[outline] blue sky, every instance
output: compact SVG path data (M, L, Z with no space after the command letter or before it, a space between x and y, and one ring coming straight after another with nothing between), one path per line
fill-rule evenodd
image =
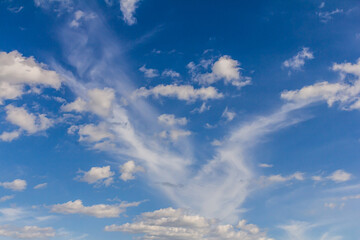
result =
M35 239L76 240L118 239L297 240L347 240L359 238L360 190L359 174L360 134L358 127L360 104L360 30L357 24L360 20L360 3L354 0L334 1L297 0L293 1L236 1L92 0L86 1L64 0L2 0L0 8L0 239Z

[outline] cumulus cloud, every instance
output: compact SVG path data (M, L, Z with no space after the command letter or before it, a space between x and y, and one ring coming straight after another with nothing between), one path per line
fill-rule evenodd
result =
M100 204L89 206L84 206L81 200L77 200L73 201L69 201L68 203L52 205L51 207L51 211L56 213L69 214L81 214L86 215L93 216L97 218L114 218L119 217L121 213L125 211L127 207L133 207L138 206L141 202L137 202L129 203L123 202L119 204L109 205L104 204Z
M176 98L180 100L190 101L194 101L200 99L202 100L217 99L223 98L223 94L219 93L216 88L212 87L203 87L196 89L190 85L162 85L162 84L149 89L143 87L136 90L133 94L134 97L147 97L152 95L157 98L161 96L166 97L172 97Z
M115 173L111 171L110 166L105 166L103 167L93 167L88 171L86 172L80 171L82 174L82 176L78 176L77 178L79 181L86 182L90 184L95 184L93 183L100 184L104 184L105 186L109 186L113 181L113 177Z
M26 109L23 107L16 107L12 105L9 105L5 107L6 113L6 120L11 123L18 126L19 127L23 130L27 131L29 134L33 134L37 132L42 131L47 129L53 125L53 120L47 118L45 114L40 114L37 116L32 113L28 113ZM11 139L11 137L16 138L16 133L13 132L6 135L5 134L5 139Z
M202 62L198 65L196 65L192 62L188 64L188 68L189 68L194 80L202 84L212 84L220 80L224 80L225 84L230 84L239 88L251 84L251 78L242 76L241 72L240 63L236 60L233 59L229 56L225 55L221 57L216 61L212 65L209 61ZM211 64L211 72L207 73L200 73L201 68L208 68Z
M4 187L2 188L10 189L14 191L21 191L25 190L27 186L27 182L25 180L19 179L15 179L14 181L10 182L0 182L0 186Z
M332 173L332 174L327 177L327 179L331 180L335 182L345 182L351 179L352 175L349 173L345 171L340 169L341 170L337 170Z
M157 69L147 68L146 67L144 64L141 68L138 69L142 72L143 72L145 77L148 78L154 78L159 76L159 73Z
M313 53L307 47L303 47L301 51L299 51L296 55L289 59L284 61L283 64L283 66L292 70L301 70L304 65L306 60L310 60L314 58Z
M114 135L108 131L108 129L105 123L101 123L97 125L91 124L89 124L83 125L79 127L78 133L80 137L79 141L94 142L101 142L106 140L110 140L114 138Z
M337 102L341 105L342 109L347 110L360 109L360 102L359 98L360 92L360 58L355 64L349 63L335 64L332 66L332 70L340 72L345 78L347 74L348 75L353 75L356 77L355 81L351 81L347 82L343 81L340 82L330 83L326 81L313 84L302 88L297 90L287 91L283 91L281 94L281 98L288 101L296 102L305 104L309 104L315 102L322 101L326 101L329 107L330 107Z
M169 69L165 69L162 73L161 75L164 77L177 78L181 77L179 76L181 75L177 72L173 70Z
M123 18L125 22L129 25L132 25L136 23L136 18L134 17L135 11L137 7L139 0L120 0L120 8L123 15Z
M126 181L130 180L135 179L135 178L134 174L138 172L143 172L145 171L143 167L136 165L134 161L133 162L132 160L125 163L121 166L120 167L120 174L121 172L120 179L124 180L122 181Z
M20 136L21 132L17 130L14 131L8 132L6 132L6 131L0 134L0 138L2 141L9 142L14 141L12 140L16 139Z
M79 97L74 102L66 104L61 107L61 110L67 112L73 111L78 112L91 112L100 116L104 117L108 116L111 110L112 105L115 98L115 94L114 90L110 88L106 88L102 89L95 88L88 91L87 94L87 101Z
M176 118L175 115L171 114L163 114L159 116L158 119L159 122L169 126L180 125L186 125L187 123L187 119L184 117L180 118Z
M121 225L111 225L105 227L105 231L118 231L136 234L146 234L140 239L179 240L197 240L206 239L210 240L223 239L236 240L234 239L251 240L271 240L271 238L266 237L266 233L260 231L260 229L255 225L251 224L247 224L245 220L241 220L236 226L230 225L221 225L214 219L208 219L198 215L191 214L182 209L165 208L151 212L142 213L135 222Z
M236 114L237 113L228 110L228 107L226 107L222 114L222 117L226 119L226 121L230 122L231 121L235 118Z
M17 227L6 225L0 225L0 236L13 238L20 239L39 239L55 237L55 231L53 228L49 227L42 228L37 226L31 226Z
M4 101L8 99L16 99L22 96L25 92L26 87L34 88L43 87L47 87L57 89L59 89L61 85L60 79L58 75L55 71L45 70L45 64L37 63L33 57L26 58L16 51L13 51L8 53L4 52L0 52L0 104L4 104Z

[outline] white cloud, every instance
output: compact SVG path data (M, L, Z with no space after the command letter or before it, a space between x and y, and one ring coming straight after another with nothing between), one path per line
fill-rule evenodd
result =
M82 21L85 20L94 19L95 17L96 16L92 13L86 13L80 10L79 10L74 13L74 19L70 22L70 26L74 28L75 28L79 27Z
M23 57L18 51L13 51L8 53L4 52L0 52L0 104L4 104L4 100L11 99L16 99L22 96L24 93L25 86L29 86L30 88L43 87L48 87L56 89L59 89L61 85L60 79L58 75L55 71L45 70L45 64L37 63L33 57Z
M320 10L321 9L325 7L325 2L321 2L321 4L319 6Z
M61 110L67 112L73 111L78 112L84 112L88 111L98 115L104 117L108 116L111 110L112 105L115 98L115 94L114 90L110 88L106 88L102 89L95 88L95 89L88 90L87 95L87 101L81 98L77 98L74 102L61 106Z
M122 181L126 181L130 180L135 179L135 178L134 174L137 172L143 172L145 171L143 167L136 165L134 161L133 162L132 160L125 163L121 166L120 167L120 172L121 174L120 179L124 180Z
M228 107L226 107L222 114L223 119L224 118L229 122L233 120L235 118L236 114L235 112L232 112L228 110Z
M139 0L120 0L120 8L123 14L123 18L125 22L129 25L132 25L136 23L136 18L133 16L137 7Z
M0 198L0 202L4 202L12 199L16 196L13 195L8 195L4 196Z
M284 61L283 64L283 66L292 70L301 70L304 65L306 60L309 60L314 58L313 54L309 49L309 48L304 47L302 50L297 53L298 54L289 59Z
M113 139L114 135L109 132L107 127L105 123L100 123L99 125L89 124L80 126L79 129L78 133L80 137L79 141L94 142L100 142L106 140Z
M217 99L223 98L223 94L219 93L216 88L212 87L202 87L198 89L194 89L194 87L190 85L162 85L162 84L149 89L143 87L139 89L134 92L133 96L138 97L147 97L151 95L155 96L157 98L161 96L168 97L174 97L180 100L190 101L194 101L200 99L202 100Z
M251 78L242 76L241 73L240 63L236 60L232 59L230 56L224 55L218 59L214 64L213 62L211 69L212 71L209 73L199 73L199 68L207 68L212 64L207 61L206 62L202 61L198 66L193 63L188 64L188 67L193 76L193 79L201 84L212 84L220 80L224 80L225 84L231 84L239 88L251 84Z
M173 141L177 141L180 137L186 137L191 135L191 131L182 130L178 129L179 130L174 129L176 130L164 131L163 130L160 134L160 137L170 139Z
M210 110L211 106L207 106L205 102L203 102L201 106L198 108L193 109L191 112L193 113L198 112L198 113L202 113L206 111Z
M0 226L0 236L13 238L20 239L39 239L55 237L55 231L53 228L49 227L42 228L37 226L14 227L7 225Z
M111 205L101 204L89 206L84 206L81 200L77 200L73 201L69 201L68 203L52 205L51 207L51 211L56 213L69 214L82 214L92 216L99 218L114 218L119 217L121 213L125 211L127 207L132 207L137 206L141 203L139 202L128 203L124 202L117 204Z
M79 171L83 173L82 177L81 175L76 178L80 181L86 182L90 184L94 184L95 183L100 184L104 184L105 186L109 186L113 181L113 177L115 173L111 171L110 166L106 166L102 167L93 167L87 172Z
M46 188L48 184L46 183L42 183L40 184L36 184L38 185L34 186L34 189L42 189Z
M341 104L342 109L347 110L360 109L360 78L360 58L355 64L347 63L338 64L334 64L332 68L335 71L339 71L344 77L348 74L354 75L357 77L355 81L344 82L344 81L332 83L327 82L327 81L316 83L312 85L306 86L298 90L288 91L283 91L281 94L281 98L285 99L285 100L299 103L308 104L319 101L326 101L329 107L330 107L337 102Z
M4 187L4 188L13 190L14 191L22 191L26 189L27 184L25 180L17 179L13 180L15 181L9 182L0 182L0 186Z
M319 231L315 228L319 228L319 227L324 224L311 224L307 222L299 221L292 221L285 225L278 226L286 232L286 237L285 237L281 239L288 240L311 240L315 239L326 240L341 240L344 239L340 236L336 236L330 235L329 231L319 235Z
M266 181L273 182L285 182L293 180L297 180L302 181L304 180L304 174L300 172L295 172L294 174L287 176L283 176L279 174L277 175L272 175L267 177L266 180Z
M144 64L141 68L138 69L142 72L143 72L145 77L148 78L154 78L159 76L159 73L157 69L147 68L146 67Z
M28 113L24 107L16 107L12 105L9 105L5 107L5 108L7 116L6 115L6 120L11 123L18 126L22 129L26 131L30 134L36 133L36 132L45 130L52 126L54 121L48 118L47 118L45 114L41 114L37 116L32 113ZM12 135L13 138L16 134ZM6 136L11 137L11 135Z
M161 75L165 77L175 78L179 78L180 76L181 75L177 72L173 70L169 69L165 69L162 73Z
M187 119L184 117L180 118L176 118L175 115L171 114L163 114L159 116L158 119L159 122L169 126L180 125L186 125L187 123Z
M15 139L17 139L20 135L20 131L14 130L16 131L8 132L2 132L4 133L0 134L0 138L1 140L6 142L10 142Z
M51 7L55 12L59 12L64 10L69 11L71 11L73 8L73 0L34 0L35 6L47 9Z
M317 13L319 17L321 22L326 23L332 19L334 15L343 13L343 9L336 9L330 12L326 11L325 12L321 12Z
M274 166L271 164L261 163L257 166L264 168L271 168Z
M208 219L198 215L191 214L181 209L166 208L151 212L142 213L135 222L121 225L111 225L105 227L105 231L118 231L136 234L145 234L145 236L140 239L179 240L211 240L224 239L233 240L237 239L248 240L272 240L266 237L266 233L260 231L260 230L256 225L248 224L243 219L237 226L229 225L221 225L214 219Z
M345 182L351 179L352 175L349 173L343 170L336 170L336 171L332 173L332 174L327 177L329 179L335 182Z

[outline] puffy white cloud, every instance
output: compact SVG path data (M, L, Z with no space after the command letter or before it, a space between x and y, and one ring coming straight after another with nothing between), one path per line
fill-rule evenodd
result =
M175 115L171 114L163 114L159 116L158 119L159 122L164 124L167 125L171 126L178 125L186 125L187 123L187 119L184 117L180 118L176 118Z
M165 69L162 73L161 75L165 77L175 78L179 78L180 76L181 75L177 72L173 70L169 69Z
M79 141L96 142L100 142L106 140L112 139L115 137L108 130L108 129L105 124L106 123L100 123L99 125L89 124L80 126L79 129L78 133L80 137Z
M46 238L55 237L55 231L53 228L49 227L42 228L37 226L14 227L7 225L0 226L0 236L13 238L20 239L41 239Z
M223 119L224 118L229 122L233 120L235 118L236 114L235 112L232 112L228 110L228 107L226 107L222 114Z
M24 94L25 86L29 86L30 88L43 87L48 87L56 89L60 89L61 83L60 78L56 72L44 69L44 65L40 63L37 63L33 57L23 57L18 51L13 51L9 53L4 52L0 52L0 104L3 104L4 100L11 99L15 99L20 97Z
M16 196L13 195L8 195L4 196L0 198L0 202L4 202L12 199Z
M157 69L147 68L146 67L144 64L141 68L138 69L142 72L143 72L145 77L148 78L153 78L159 76L159 73Z
M111 110L112 105L115 98L115 94L114 90L110 88L106 88L102 89L95 88L88 91L87 94L87 101L81 98L77 98L74 102L66 104L61 107L61 110L67 112L73 111L78 112L84 112L88 111L98 115L104 117L108 116Z
M34 186L34 189L42 189L46 188L48 184L46 183L42 183L40 184L36 184L38 185Z
M129 25L132 25L136 23L136 18L133 16L137 7L139 0L120 0L120 6L121 12L123 13L123 17L124 21Z
M53 205L51 207L51 211L56 213L69 214L82 214L92 216L99 218L114 218L119 217L121 213L125 211L127 207L131 207L138 206L141 202L137 202L129 203L123 202L119 204L109 205L104 204L100 204L89 206L84 206L81 200L76 200L74 201L70 201L66 203Z
M343 9L338 9L338 8L334 10L329 12L330 11L319 12L317 13L319 17L321 22L326 23L332 19L334 15L343 13Z
M109 186L113 181L113 177L115 173L111 171L110 166L106 166L102 167L92 167L89 171L85 172L80 171L84 174L82 176L78 176L77 179L80 181L86 182L90 184L95 184L93 183L102 184Z
M125 163L121 166L120 167L120 172L121 174L120 179L124 180L122 181L126 181L130 180L135 179L135 178L134 174L137 172L143 172L145 171L143 167L136 165L134 161L133 162L132 160Z
M15 130L15 131L10 132L6 132L6 131L0 134L0 138L1 140L6 142L10 142L15 139L17 139L20 135L20 131Z
M215 99L219 99L223 97L223 94L219 93L216 88L212 87L202 87L198 89L194 89L194 87L190 85L161 85L163 84L147 89L143 87L137 90L133 94L133 96L138 97L147 97L151 95L158 97L162 96L167 97L174 97L180 100L190 101L194 101L198 99L204 100Z
M309 49L309 48L304 47L302 50L297 53L298 54L289 59L284 61L283 64L284 67L289 68L293 70L301 70L301 68L305 65L305 61L308 60L312 59L314 58L313 54Z
M45 114L41 114L37 116L32 113L28 113L27 110L23 107L16 107L12 105L9 105L5 107L6 113L6 120L11 123L17 126L31 134L35 133L39 131L42 131L47 129L53 125L53 121L51 119L47 118ZM8 137L14 137L16 134L13 133L13 135L7 135L8 139L11 139Z
M289 91L285 91L281 93L281 98L289 101L301 103L308 104L319 101L326 101L329 106L332 106L336 102L340 103L343 109L347 110L360 109L360 100L359 102L360 94L360 59L355 64L347 63L338 64L334 64L332 68L334 71L338 71L344 75L349 74L354 75L358 78L355 81L330 83L326 81L313 84L313 85L306 86L298 90Z
M21 191L25 190L27 186L27 182L25 180L19 179L15 179L14 181L10 182L0 182L0 186L1 186L7 189L10 189L14 191Z
M229 225L221 225L214 219L208 219L198 215L191 214L181 209L166 208L150 212L142 213L135 222L121 225L111 225L105 227L105 231L118 231L136 234L146 234L140 239L151 239L168 240L172 239L181 240L198 240L205 239L210 240L223 239L236 240L234 239L251 240L271 240L267 238L265 233L260 231L260 230L256 225L248 224L242 219L237 226Z
M327 178L335 182L345 182L351 179L352 175L349 173L345 171L340 169L335 171L330 175Z
M251 78L242 76L240 70L241 72L240 63L236 60L232 59L230 56L224 55L217 60L212 66L210 73L199 73L199 68L207 68L211 63L206 61L201 62L200 65L196 65L193 63L188 64L188 67L193 76L193 79L201 84L212 84L220 80L224 80L225 84L231 84L239 88L251 84Z

